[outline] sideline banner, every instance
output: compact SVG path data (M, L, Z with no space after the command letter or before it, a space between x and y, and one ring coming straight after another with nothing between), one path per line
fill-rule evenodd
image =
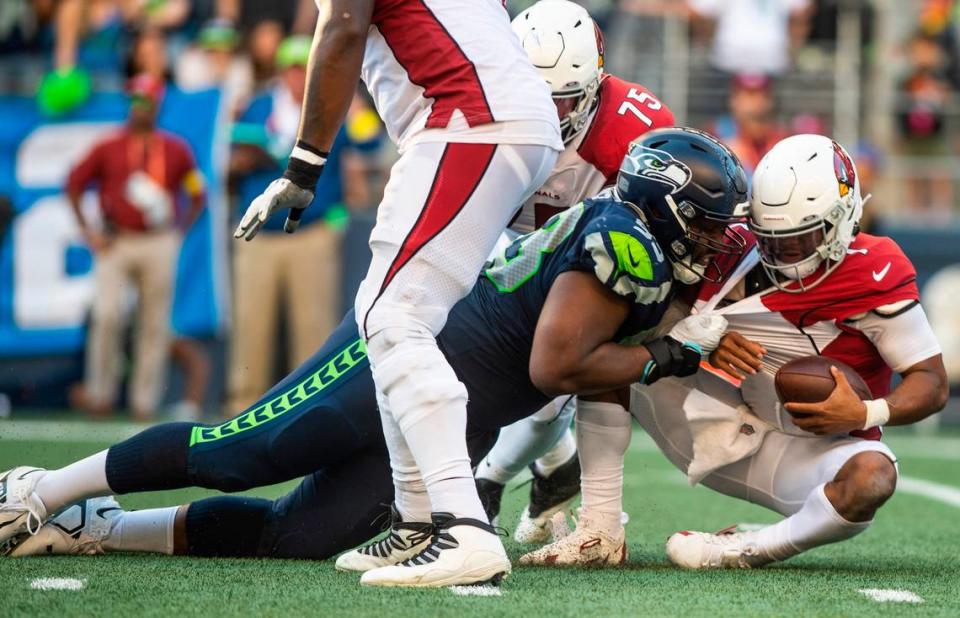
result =
M93 257L84 244L63 189L68 172L96 141L125 121L128 105L126 95L118 93L95 95L87 104L62 119L51 120L40 115L32 98L0 97L0 194L11 200L16 215L0 243L0 358L74 353L83 347L86 323L93 296ZM159 125L189 142L210 191L206 210L184 239L179 260L172 322L175 332L194 337L212 336L220 330L226 317L224 235L226 213L220 163L225 160L225 140L217 138L220 95L216 90L187 93L168 87L159 115ZM84 212L97 212L96 192L89 191L84 197Z

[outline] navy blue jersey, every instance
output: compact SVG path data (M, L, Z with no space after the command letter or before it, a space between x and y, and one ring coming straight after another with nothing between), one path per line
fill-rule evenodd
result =
M608 197L589 200L554 216L541 228L516 240L486 265L471 293L454 307L437 341L470 393L470 404L488 410L528 409L540 402L546 403L547 397L534 388L529 379L529 358L536 326L548 293L557 277L568 271L592 272L604 286L631 302L631 311L615 336L621 342L642 341L647 333L658 325L671 298L672 271L660 248L634 210L625 204ZM490 427L499 426L504 420L484 414L471 418L471 423L491 421ZM473 383L481 375L485 383Z

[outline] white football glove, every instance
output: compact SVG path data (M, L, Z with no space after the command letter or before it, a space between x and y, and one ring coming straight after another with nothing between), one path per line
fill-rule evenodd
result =
M728 326L728 321L721 315L710 313L702 313L689 316L675 324L668 334L681 343L691 342L699 345L704 356L709 355L718 345Z
M314 193L297 185L287 178L280 178L270 183L263 193L255 198L246 211L234 233L234 238L244 238L248 241L252 239L271 215L279 209L290 208L292 213L288 216L284 230L289 233L293 232L296 228L300 213L311 203L314 197Z

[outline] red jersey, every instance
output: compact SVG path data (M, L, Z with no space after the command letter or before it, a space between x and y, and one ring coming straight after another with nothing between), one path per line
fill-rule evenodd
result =
M805 292L789 293L777 289L753 295L716 310L727 318L730 329L762 344L767 351L763 359L763 381L769 381L771 403L776 400L772 390L772 376L787 362L804 356L819 355L839 360L851 366L866 382L875 399L889 394L892 371L872 341L856 327L856 318L879 307L905 301L919 301L915 269L893 239L861 233L855 237L843 262L820 284ZM720 289L719 284L705 283L700 290L694 308L702 308ZM879 438L879 431L875 428L867 432L853 432L863 437Z
M515 231L526 233L538 228L551 216L599 192L603 187L614 183L621 163L631 142L640 135L651 130L674 125L674 116L670 109L642 85L630 83L608 74L602 77L594 110L589 117L586 127L562 152L544 185L529 198L511 227Z
M157 129L147 137L134 135L126 128L98 143L70 172L66 187L67 193L81 193L91 182L98 185L101 212L107 225L115 229L141 231L153 228L158 220L170 225L174 219L176 198L188 174L196 168L194 157L186 142L172 134ZM151 213L142 204L136 203L131 181L141 174L167 193L168 213Z

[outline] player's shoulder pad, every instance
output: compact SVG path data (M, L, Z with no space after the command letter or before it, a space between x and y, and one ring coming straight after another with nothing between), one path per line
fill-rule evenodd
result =
M916 279L916 269L894 239L862 233L855 237L848 250L848 255L841 267L847 271L845 279L854 277L861 281L861 287L879 291L891 289Z
M674 115L667 105L642 85L627 82L615 76L607 74L602 80L599 88L597 110L577 151L580 156L595 167L611 181L616 174L632 140L650 130L674 125Z
M664 301L669 295L672 282L672 272L658 243L629 206L610 198L600 198L587 201L585 215L589 218L583 226L578 239L578 263L581 269L592 271L603 284L616 293L640 304L649 304Z

